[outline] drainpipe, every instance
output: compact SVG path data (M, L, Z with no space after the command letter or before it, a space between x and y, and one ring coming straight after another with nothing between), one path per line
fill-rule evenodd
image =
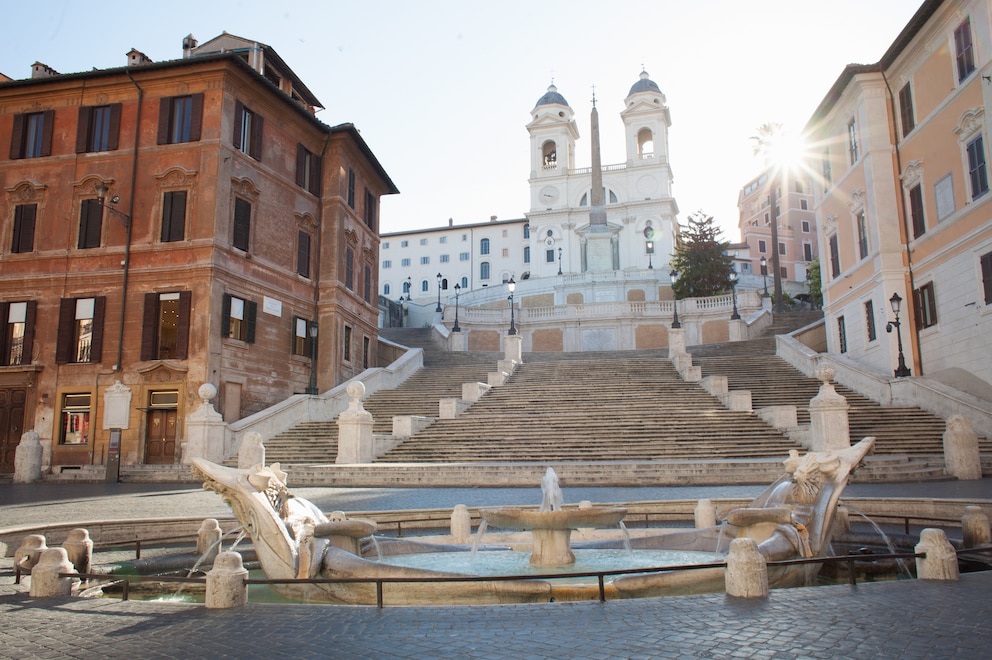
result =
M122 372L122 358L128 285L130 265L130 259L134 205L138 159L138 155L140 132L140 124L142 111L143 91L131 74L130 69L125 69L125 73L137 90L138 100L133 151L130 187L127 215L125 251L123 266L122 291L122 302L119 331L117 356L115 368L116 372Z
M910 246L910 232L907 219L906 198L901 189L901 184L899 184L899 191L902 229L905 237L905 248L910 288L910 294L907 307L913 310L913 335L915 339L913 343L914 352L916 357L917 375L921 377L924 373L923 367L919 325L916 321L915 299L912 295L916 290L914 277L912 253ZM899 145L899 127L896 114L896 103L890 83L882 70L881 75L888 91L890 110L892 116L893 138L893 143L896 159L896 176L898 181L902 171L901 156Z

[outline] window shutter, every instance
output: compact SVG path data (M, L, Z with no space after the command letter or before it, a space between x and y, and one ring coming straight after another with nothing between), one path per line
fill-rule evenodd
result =
M204 93L191 94L192 102L191 120L190 131L190 141L199 141L201 137L204 100Z
M171 114L173 101L172 97L165 97L160 99L159 119L157 137L157 144L168 144L170 140L171 128Z
M992 252L981 256L981 270L983 282L984 296L985 305L992 304Z
M26 116L23 114L16 114L14 118L12 129L9 155L10 159L18 159L23 158L24 127L26 122Z
M77 124L76 149L76 153L86 153L88 145L92 113L92 107L86 106L79 108Z
M250 301L246 301L245 305L246 337L246 343L255 343L256 318L257 303Z
M163 204L161 238L161 242L169 242L182 241L184 237L186 200L186 191L170 191L163 194Z
M103 207L96 199L86 199L82 201L79 233L77 247L80 249L100 247L100 241Z
M106 303L106 296L99 296L94 299L93 334L91 346L91 350L90 363L100 363L102 354L102 346L104 319L104 314Z
M221 337L226 338L230 336L231 305L232 295L224 293L222 301Z
M179 317L177 321L177 333L175 353L176 359L187 359L191 318L191 291L181 291L179 301Z
M298 144L297 148L296 167L296 185L303 187L305 183L305 173L307 150L302 144Z
M108 150L114 150L118 149L119 143L119 138L121 115L121 111L122 107L120 103L110 105L110 122L108 138Z
M23 359L22 364L31 364L33 351L33 339L36 316L37 302L32 300L27 302L25 320L25 324L23 340Z
M0 365L9 365L9 355L8 336L10 333L8 325L9 303L0 302L0 327L3 331L0 334Z
M250 146L250 155L258 161L262 161L262 153L264 118L260 115L256 114L253 122L251 139L252 143Z
M247 252L249 247L251 204L247 201L240 198L236 198L235 203L234 224L232 242L233 246Z
M311 155L311 171L310 192L319 196L322 190L322 158L316 154Z
M235 110L234 125L233 146L237 149L241 149L242 146L241 141L241 137L244 114L244 106L240 101L236 101Z
M140 359L144 361L157 359L157 352L159 305L159 293L146 293L144 297L144 305L142 323L141 352Z
M28 253L33 251L33 238L35 230L35 225L37 205L33 204L27 205L19 205L15 207L15 215L14 230L12 244L12 252L17 253Z
M298 233L297 273L305 278L310 276L310 236L307 232L301 230Z
M59 322L57 334L56 361L57 364L65 364L69 363L72 350L71 346L75 320L75 299L69 298L65 298L60 300L59 318Z
M43 131L40 156L47 156L51 155L54 119L54 110L48 110L43 113Z

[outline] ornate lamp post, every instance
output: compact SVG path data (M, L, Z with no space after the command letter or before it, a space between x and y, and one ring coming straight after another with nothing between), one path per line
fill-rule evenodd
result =
M898 364L897 368L894 372L895 377L906 377L911 376L911 370L906 366L901 337L901 323L899 318L902 300L898 293L894 293L889 301L892 310L895 315L895 320L887 323L886 328L887 333L891 333L894 326L897 334L898 358Z
M460 332L461 330L459 325L458 316L459 304L460 284L456 283L453 288L455 293L456 301L454 324L452 328L452 332Z
M649 257L649 262L648 269L651 270L653 269L653 262L652 262L654 250L654 241L648 240L646 243L646 250Z
M439 313L442 311L440 299L441 297L442 273L438 273L436 277L437 283L437 303L435 311Z
M510 326L508 331L508 335L515 335L517 334L514 321L514 293L516 284L512 277L507 284L508 289L510 293L508 297L508 301L511 313L511 317Z
M318 394L316 379L316 359L317 351L318 321L310 321L308 324L308 331L310 346L310 357L311 361L310 374L310 382L305 394L314 395Z
M740 316L738 310L736 300L736 285L738 277L736 270L732 270L729 276L732 286L733 311L730 320L740 320Z
M679 277L679 272L673 269L669 274L673 288L674 301L673 302L673 315L672 328L675 329L682 328L678 318L678 297L675 291L674 286Z
M558 273L557 273L559 276L563 274L562 269L562 251L563 253L562 247L558 247L558 258L559 266Z
M763 277L764 286L764 290L763 297L766 298L769 296L767 286L767 261L766 257L762 256L760 260L760 265Z

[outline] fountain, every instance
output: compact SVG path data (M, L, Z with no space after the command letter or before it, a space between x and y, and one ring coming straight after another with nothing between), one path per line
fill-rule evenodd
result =
M541 578L505 580L440 581L436 578L477 577L486 571L469 568L460 573L444 569L456 563L445 559L471 556L471 546L379 538L375 552L388 556L432 553L431 565L440 569L399 566L364 558L361 540L376 531L373 521L331 520L309 501L293 496L286 485L286 475L277 464L244 470L223 467L202 459L193 459L193 470L204 479L204 487L222 495L251 539L263 571L269 579L318 578L410 578L426 580L392 584L382 593L385 604L446 604L528 602L596 597L570 586L564 588ZM794 450L784 462L786 474L749 505L729 512L724 522L714 527L644 536L629 541L633 555L649 550L697 551L720 557L734 538L751 537L767 560L822 556L828 552L834 514L851 471L872 448L875 439L867 438L850 448L800 455ZM604 529L617 526L627 511L610 507L563 509L556 475L549 469L542 483L543 501L540 511L507 507L483 509L484 525L528 531L533 535L532 567L564 566L576 561L570 538L573 529L590 528ZM723 567L697 570L621 575L610 586L612 598L723 591ZM358 604L375 603L375 585L371 582L273 584L282 595L300 600ZM815 567L800 566L769 570L770 586L805 584ZM581 550L616 550L623 547L623 539L577 543ZM506 552L490 549L477 555L479 561ZM658 566L673 566L677 561L659 560Z

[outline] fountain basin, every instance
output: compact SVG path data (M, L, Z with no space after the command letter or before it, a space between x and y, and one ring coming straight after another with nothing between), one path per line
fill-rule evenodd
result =
M537 511L508 507L490 509L481 509L480 514L488 525L508 529L527 530L531 532L533 539L533 551L528 562L535 566L559 566L573 564L575 559L570 540L572 530L582 528L604 528L617 527L628 511L624 508L612 507L594 507L564 510Z

